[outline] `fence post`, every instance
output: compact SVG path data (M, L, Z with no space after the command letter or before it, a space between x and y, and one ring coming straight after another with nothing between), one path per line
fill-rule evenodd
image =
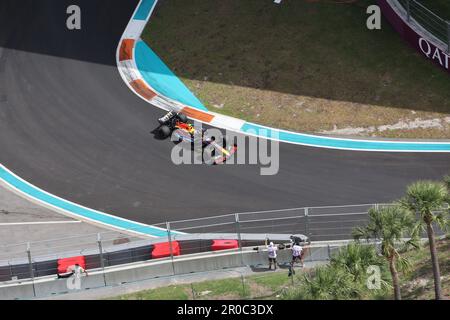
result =
M407 21L410 22L411 13L410 4L410 0L407 0L407 9L406 7L407 11Z
M102 270L103 277L105 288L107 285L105 271L104 261L103 252L102 246L101 235L99 232L97 235L97 240L99 251L100 262Z
M34 270L32 260L31 251L31 247L30 242L27 242L27 252L29 268L30 275L32 282L33 293L34 297L36 297L36 293L34 279Z
M246 292L245 279L243 273L241 273L242 288L243 290L243 298L247 297L246 296Z
M176 274L175 269L174 262L173 251L171 235L170 222L166 222L166 226L168 238L170 253L171 260L173 272L174 276Z
M238 244L240 252L241 258L241 265L244 266L244 261L242 245L242 240L241 236L240 227L239 215L237 212L235 215L236 231L238 239Z
M9 268L10 278L12 281L13 279L13 268L12 270L13 264L11 264L11 261L8 261Z
M196 300L196 293L194 288L194 284L192 282L191 284L191 288L193 299L194 300Z
M327 245L327 249L328 261L332 260L331 259L331 249L329 244Z
M309 241L312 239L310 239L309 224L309 208L304 208L305 224L305 236L307 236Z
M447 52L450 53L450 21L447 21L447 46L448 44Z

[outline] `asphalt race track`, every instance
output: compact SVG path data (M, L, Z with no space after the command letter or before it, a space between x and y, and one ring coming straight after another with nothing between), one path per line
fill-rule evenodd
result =
M163 111L146 103L129 90L121 78L117 69L115 56L118 42L137 4L138 0L1 0L0 5L0 162L24 179L53 194L89 207L145 223L152 223L236 212L308 206L388 202L402 195L406 184L418 179L439 179L450 170L450 154L371 153L331 150L284 144L280 145L280 172L274 176L260 176L260 167L255 165L212 166L200 165L172 165L170 155L173 145L168 141L157 140L151 133ZM69 31L66 27L66 8L73 4L80 5L82 12L82 31Z

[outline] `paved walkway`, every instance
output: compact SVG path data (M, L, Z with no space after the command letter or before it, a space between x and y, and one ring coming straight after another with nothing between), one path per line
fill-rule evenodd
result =
M75 220L36 204L15 194L0 183L0 260L8 260L14 258L21 258L26 257L26 242L32 242L31 246L32 252L42 254L44 250L49 252L57 247L61 250L85 249L86 246L96 246L97 233L106 232L109 239L123 237L120 233L111 231L86 223ZM67 238L71 236L71 240L60 241L56 239ZM51 241L45 240L55 239Z

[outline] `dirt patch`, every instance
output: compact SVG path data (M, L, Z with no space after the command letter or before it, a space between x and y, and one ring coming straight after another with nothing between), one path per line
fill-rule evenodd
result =
M440 131L449 130L450 128L450 117L443 117L445 118L423 119L417 118L413 120L401 120L395 124L365 127L355 127L337 128L337 125L332 129L334 130L324 131L319 132L323 134L340 135L373 135L382 134L387 131L396 131L400 130L407 131L413 131L419 129L425 130L432 129Z

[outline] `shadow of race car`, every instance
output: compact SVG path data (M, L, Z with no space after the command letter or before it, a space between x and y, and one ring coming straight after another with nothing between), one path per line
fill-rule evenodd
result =
M201 146L203 149L209 146L213 146L212 157L212 164L218 164L226 162L237 150L237 145L234 143L228 146L227 140L224 136L223 139L222 144L217 143L215 137L207 135L207 130L202 128L201 130L196 129L193 124L189 123L186 115L180 112L175 112L171 111L159 119L158 118L159 126L156 130L160 138L164 139L170 137L176 143L184 142L191 143L191 146Z

